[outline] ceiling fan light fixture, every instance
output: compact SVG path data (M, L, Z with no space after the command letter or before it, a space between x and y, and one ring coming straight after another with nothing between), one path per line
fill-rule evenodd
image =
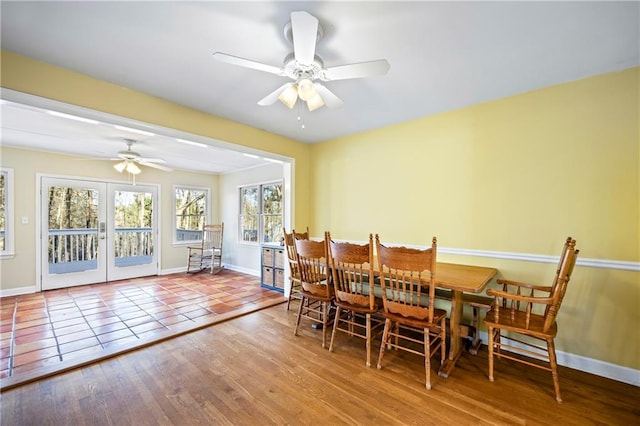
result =
M124 171L127 165L127 161L123 161L119 163L118 163L113 166L115 170L121 173Z
M303 77L305 78L300 79L297 84L298 88L298 95L302 100L307 101L312 98L316 95L315 85L309 78Z
M282 91L278 98L280 101L290 109L292 109L297 100L298 94L297 84L293 84Z
M127 172L131 174L136 175L141 173L141 169L134 163L132 162L128 162L125 169Z
M318 93L314 93L316 94L307 101L307 106L309 110L309 111L313 111L323 106L324 102L320 95Z

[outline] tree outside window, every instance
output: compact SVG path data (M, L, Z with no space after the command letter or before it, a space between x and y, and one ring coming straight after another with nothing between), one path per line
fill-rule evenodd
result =
M270 242L279 242L283 236L283 207L282 184L276 184L262 185L262 222L263 240L265 243Z
M14 233L13 224L13 169L7 168L2 168L0 171L0 257L10 257L14 255L13 237Z
M202 231L204 224L208 221L207 209L209 194L209 190L205 188L183 187L174 187L175 226L174 242L178 243L200 241L202 240Z
M6 212L7 206L6 193L7 195L6 187L7 181L6 172L2 171L0 174L0 251L5 251L6 243L5 237L6 233Z

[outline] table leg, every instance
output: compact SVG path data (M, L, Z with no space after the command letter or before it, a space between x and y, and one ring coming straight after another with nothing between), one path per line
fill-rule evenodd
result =
M453 289L452 293L450 320L450 331L449 356L441 366L438 373L442 377L447 378L454 368L457 360L460 356L463 350L460 334L460 324L462 319L463 305L462 292L454 290Z

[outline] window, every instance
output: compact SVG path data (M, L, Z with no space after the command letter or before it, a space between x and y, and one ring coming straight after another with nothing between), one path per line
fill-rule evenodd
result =
M209 188L185 187L174 186L175 227L174 243L184 243L200 241L202 238L202 230L204 225L209 219L208 214Z
M283 237L283 211L282 182L242 187L240 189L239 241L244 242L263 243L275 242L279 243Z
M13 169L4 168L0 168L0 257L10 257L14 255L14 233L13 210Z

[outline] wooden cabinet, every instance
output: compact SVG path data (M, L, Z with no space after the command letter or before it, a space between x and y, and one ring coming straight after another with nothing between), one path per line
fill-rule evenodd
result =
M279 291L284 293L284 272L286 255L284 246L274 245L263 245L261 248L261 286Z

